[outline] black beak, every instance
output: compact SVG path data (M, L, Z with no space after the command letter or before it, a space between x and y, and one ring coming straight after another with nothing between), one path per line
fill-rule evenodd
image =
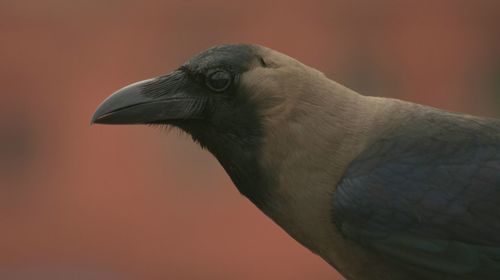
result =
M91 123L112 124L142 124L162 122L170 120L197 119L202 117L204 109L207 100L190 84L188 79L183 71L175 71L170 74L156 78L151 79L138 82L125 87L114 93L101 103L92 117Z

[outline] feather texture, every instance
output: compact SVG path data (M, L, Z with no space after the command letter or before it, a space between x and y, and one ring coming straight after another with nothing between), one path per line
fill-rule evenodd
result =
M372 250L383 254L431 279L500 279L500 125L498 121L458 115L427 108L427 109L381 136L352 162L336 190L333 205L335 222L345 236Z

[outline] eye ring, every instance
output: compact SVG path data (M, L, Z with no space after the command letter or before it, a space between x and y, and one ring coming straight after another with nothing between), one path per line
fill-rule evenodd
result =
M233 79L232 75L228 72L224 70L217 70L208 74L206 80L206 85L212 90L217 92L221 92L224 91L229 88L233 80Z

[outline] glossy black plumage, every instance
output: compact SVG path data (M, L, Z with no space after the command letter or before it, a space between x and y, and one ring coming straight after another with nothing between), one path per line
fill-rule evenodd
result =
M419 276L434 279L500 279L500 123L496 120L467 117L426 108L419 114L385 131L362 153L351 164L334 194L334 221L347 237L404 265L415 271Z

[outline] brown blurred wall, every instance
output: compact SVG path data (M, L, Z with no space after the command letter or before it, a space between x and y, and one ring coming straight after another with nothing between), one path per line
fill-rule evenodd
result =
M324 261L296 243L239 194L214 158L182 135L139 126L89 126L89 119L97 105L113 91L131 82L169 72L195 53L215 44L244 42L262 44L290 55L324 72L330 77L365 94L400 98L450 110L500 117L500 1L399 1L393 0L371 1L155 1L35 0L29 1L0 0L0 280L20 276L29 279L342 279Z

